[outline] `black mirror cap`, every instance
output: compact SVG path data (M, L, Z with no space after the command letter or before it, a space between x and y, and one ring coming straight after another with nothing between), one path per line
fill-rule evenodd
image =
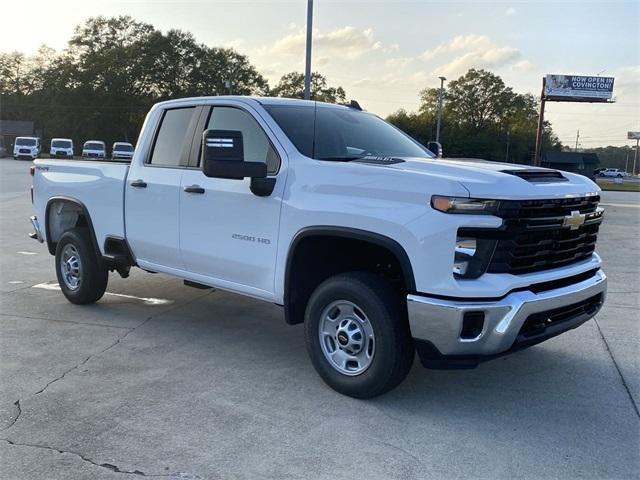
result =
M229 160L205 160L203 171L204 175L208 177L241 180L248 177L253 178L263 178L267 177L267 167L266 163L260 162L249 162Z
M202 142L202 154L201 161L204 175L208 177L242 180L247 177L256 178L263 178L267 176L267 167L265 162L244 162L243 136L241 131L227 130L207 130L203 133Z
M243 136L241 131L227 130L217 130L204 130L202 140L202 160L204 165L209 161L216 161L220 160L242 162L244 160Z

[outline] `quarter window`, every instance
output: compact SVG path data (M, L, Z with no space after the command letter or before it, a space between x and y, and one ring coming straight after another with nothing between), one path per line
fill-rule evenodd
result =
M267 136L261 127L251 115L241 109L230 107L214 107L206 129L229 130L241 131L243 136L244 156L246 161L263 162L267 164L268 173L274 174L278 171L280 160L278 155L272 146Z
M180 166L181 162L183 147L187 141L187 134L195 108L191 107L187 108L171 109L165 111L156 137L149 163L153 165L166 166Z

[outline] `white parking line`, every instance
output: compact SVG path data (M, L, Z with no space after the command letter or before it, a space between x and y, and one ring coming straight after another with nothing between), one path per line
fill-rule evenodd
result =
M23 281L14 280L12 281L7 282L10 284L14 284L14 285L18 284L22 284L25 282Z
M25 251L19 251L16 253L20 254L25 255L37 255L37 252Z
M131 295L122 294L107 292L106 291L105 295L137 300L141 301L148 305L158 306L161 305L165 305L173 303L173 301L167 299L163 299L148 297L139 297ZM38 284L32 286L32 288L35 288L47 290L54 290L59 291L60 287L58 283L48 282L44 283Z

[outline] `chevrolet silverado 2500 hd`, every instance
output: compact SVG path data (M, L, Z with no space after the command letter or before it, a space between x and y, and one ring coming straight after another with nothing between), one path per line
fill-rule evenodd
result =
M473 368L480 362L530 346L578 326L594 316L603 305L607 281L594 245L602 218L598 187L586 177L560 171L481 161L435 159L428 150L383 120L358 108L298 100L228 96L173 100L155 105L148 113L131 163L36 159L33 171L34 238L46 243L54 259L61 292L73 303L83 304L98 301L106 290L109 270L126 277L133 266L182 278L190 285L211 286L283 305L287 324L304 323L306 346L316 371L334 390L356 397L371 397L392 389L405 378L417 353L424 366L434 368Z

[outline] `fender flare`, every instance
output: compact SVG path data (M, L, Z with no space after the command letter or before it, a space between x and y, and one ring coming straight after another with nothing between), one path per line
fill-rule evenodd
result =
M415 278L409 257L403 246L394 239L378 233L349 227L331 226L309 226L300 230L294 235L289 247L285 267L284 290L284 297L285 317L288 317L291 287L291 271L295 250L302 239L312 236L327 236L348 238L371 243L389 250L397 259L400 265L405 283L408 292L416 292Z
M79 208L86 220L90 232L90 236L95 250L99 257L101 255L91 217L87 208L81 201L72 197L64 196L55 196L48 199L45 209L45 220L44 227L48 250L51 255L55 255L55 250L56 242L52 241L49 232L49 223L51 206L56 203L64 203L71 204Z

